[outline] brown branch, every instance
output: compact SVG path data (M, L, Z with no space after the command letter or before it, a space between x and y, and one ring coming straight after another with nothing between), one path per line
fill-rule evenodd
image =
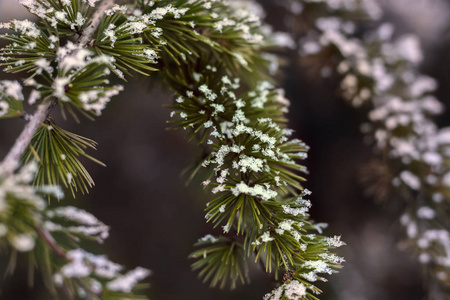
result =
M29 145L34 135L48 116L53 107L57 104L57 100L53 98L39 105L34 115L26 117L28 122L25 127L4 159L0 164L0 173L4 175L12 174L19 165L20 163L20 159ZM114 5L114 0L102 0L92 18L92 23L84 31L78 39L78 43L83 47L87 47L88 44L92 39L106 10L110 8Z
M67 256L67 254L65 250L58 246L56 242L53 238L49 233L48 231L38 226L35 227L36 231L42 239L51 249L57 256L62 258L66 260L69 260Z

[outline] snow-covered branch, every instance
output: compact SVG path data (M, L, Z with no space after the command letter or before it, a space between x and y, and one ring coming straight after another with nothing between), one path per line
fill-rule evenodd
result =
M39 105L34 115L27 118L29 120L25 127L4 159L0 164L0 173L7 174L11 174L19 165L20 159L29 145L34 135L48 116L53 107L58 103L55 97ZM86 47L93 37L95 32L99 26L100 22L106 11L114 5L114 0L102 0L92 18L92 22L83 32L77 41L81 47Z

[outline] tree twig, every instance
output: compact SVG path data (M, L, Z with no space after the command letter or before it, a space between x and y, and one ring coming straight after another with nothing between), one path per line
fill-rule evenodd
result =
M23 130L6 156L0 164L0 173L7 175L13 173L20 163L20 159L30 143L34 135L48 116L51 110L56 103L55 98L39 105L34 115L28 117L28 122ZM83 47L87 47L99 25L102 18L106 10L110 8L114 5L114 0L102 0L92 18L92 23L83 32L80 36L77 42Z
M100 22L106 10L110 9L114 4L114 0L103 0L100 4L98 8L92 17L92 23L85 29L84 29L82 33L78 39L78 43L83 46L84 46L88 45L91 41L94 34L100 24Z
M65 250L59 247L59 246L55 241L51 235L44 229L38 226L34 227L39 235L43 240L51 249L56 255L66 260L68 260L67 254Z

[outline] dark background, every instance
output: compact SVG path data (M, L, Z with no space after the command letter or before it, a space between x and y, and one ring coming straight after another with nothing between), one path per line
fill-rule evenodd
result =
M110 237L99 251L108 253L109 258L130 268L141 266L151 269L154 274L149 278L151 299L169 300L182 299L259 299L274 287L272 279L256 267L251 270L252 283L230 291L210 288L202 283L190 269L191 260L186 257L193 249L192 244L200 237L210 232L211 226L205 223L203 210L211 195L203 191L198 180L186 185L187 177L179 174L198 156L196 144L189 144L182 132L167 130L170 111L162 106L171 102L171 94L162 87L155 86L153 78L136 77L129 80L123 93L112 101L102 116L94 122L83 119L80 126L71 120L59 122L64 128L97 141L99 151L89 153L105 163L106 168L87 162L87 167L96 183L90 194L73 200L68 192L65 203L85 208L111 227ZM360 183L361 167L373 158L371 147L364 144L359 128L366 115L348 105L337 93L338 83L336 79L311 78L299 63L293 52L286 52L287 66L281 81L292 104L289 113L290 127L296 130L295 136L305 141L311 148L306 164L310 171L306 187L314 192L311 197L313 204L311 213L314 220L329 223L328 235L340 235L348 245L337 250L347 261L340 273L329 277L329 283L317 285L326 290L320 299L359 300L423 299L424 292L421 268L398 244L399 231L395 211L388 205L378 205L365 195L364 186ZM426 49L423 70L440 81L438 96L448 107L450 67L448 35L443 31L435 31L435 36L422 35ZM34 288L27 288L25 265L12 277L2 280L0 299L25 300L39 300L50 299L38 276ZM24 126L23 120L0 120L0 158L4 156ZM388 13L388 18L395 20L399 30L420 32L418 25L410 20L408 13L392 9ZM21 17L21 11L5 5L6 0L0 0L0 18ZM441 125L448 125L450 121L448 112L438 120ZM1 258L0 265L4 265L6 258Z

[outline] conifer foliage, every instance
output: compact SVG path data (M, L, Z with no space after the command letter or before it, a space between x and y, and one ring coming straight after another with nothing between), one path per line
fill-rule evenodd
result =
M225 2L210 0L137 0L121 6L109 0L19 0L40 22L14 20L0 25L4 33L0 36L9 43L0 51L0 60L6 72L22 74L22 82L0 81L0 114L2 118L21 117L28 123L0 166L0 241L11 258L11 271L19 251L29 253L30 266L37 265L42 272L49 288L55 294L63 292L65 299L147 299L137 291L143 286L138 283L149 275L149 271L140 267L127 272L104 256L90 253L82 248L84 239L100 243L108 236L108 227L89 213L73 207L52 207L55 199L63 199L62 185L75 194L87 192L94 182L78 158L84 156L101 163L85 153L85 148L95 148L96 142L64 130L49 116L58 106L64 116L95 118L101 115L112 98L125 88L120 85L113 85L110 81L125 80L131 75L152 75L150 79L162 81L175 92L170 123L175 127L184 130L191 140L202 146L202 159L192 174L207 174L202 184L212 193L212 200L206 204L206 220L224 232L219 236L207 235L199 240L191 256L194 270L212 286L232 286L248 281L248 264L259 263L280 282L279 287L266 295L264 299L316 299L321 292L315 284L340 267L344 259L331 252L344 244L339 237L323 236L324 224L312 222L308 213L311 203L307 198L311 193L301 185L306 168L298 163L307 157L308 146L292 136L293 132L286 127L289 102L272 82L271 75L274 57L267 52L273 46L272 35L248 6L253 3ZM26 100L37 109L33 115L25 112L22 103ZM50 198L48 206L43 198ZM28 96L22 94L25 86Z
M443 299L449 297L450 277L450 225L448 215L449 209L450 183L449 157L450 127L439 128L432 118L444 112L444 106L434 95L439 83L433 78L420 72L420 66L425 56L422 50L420 38L415 33L403 33L387 18L382 5L372 0L344 0L340 1L312 0L291 1L287 0L278 2L292 28L284 29L295 33L301 61L324 76L334 76L340 80L340 90L343 98L368 115L361 129L373 146L377 155L364 169L362 178L369 193L379 202L393 202L398 208L398 222L403 232L402 242L415 256L426 272L427 287L430 298Z

